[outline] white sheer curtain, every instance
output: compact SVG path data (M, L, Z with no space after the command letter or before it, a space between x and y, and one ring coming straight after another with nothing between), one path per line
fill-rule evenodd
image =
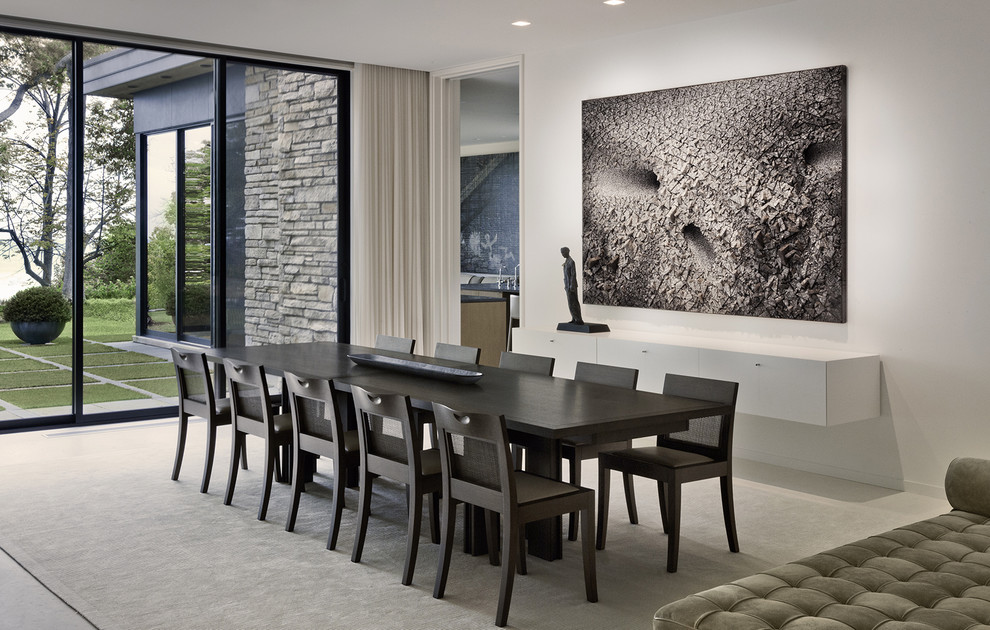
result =
M430 279L431 232L430 227L429 74L422 72L359 63L356 74L354 121L355 149L354 163L355 181L352 217L352 333L352 343L372 345L377 333L415 338L417 353L431 353L436 340L432 328L435 289Z

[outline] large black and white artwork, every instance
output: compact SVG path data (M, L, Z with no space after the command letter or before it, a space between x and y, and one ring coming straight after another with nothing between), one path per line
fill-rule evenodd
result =
M845 322L845 65L583 101L583 245L584 303L827 322Z

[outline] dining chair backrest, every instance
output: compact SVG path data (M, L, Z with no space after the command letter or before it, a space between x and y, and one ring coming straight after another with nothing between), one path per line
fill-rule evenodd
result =
M180 350L173 347L171 351L177 379L179 397L186 413L206 418L216 415L216 402L205 353L188 350Z
M263 366L224 358L224 363L233 416L236 422L251 421L264 424L269 432L273 432L273 409L264 368Z
M504 417L489 414L473 413L461 413L439 403L434 403L433 407L440 438L440 454L445 496L486 509L502 511L514 503L516 498L511 456Z
M664 447L701 454L714 460L727 460L731 452L733 424L738 388L738 383L676 374L666 374L662 394L718 402L731 405L734 411L724 415L692 419L687 430L658 436L657 445Z
M370 471L381 470L383 474L394 479L404 479L406 474L402 469L407 466L419 467L422 450L419 432L413 423L413 413L409 396L387 393L375 393L353 384L351 388L356 411L363 467L366 455Z
M480 348L437 342L434 355L437 358L466 363L476 364L480 361L481 350Z
M607 385L629 389L635 389L638 382L638 369L579 361L576 365L574 380Z
M409 354L413 353L415 346L415 339L411 339L381 334L376 335L375 349L378 349Z
M333 384L330 379L305 377L286 372L284 376L289 396L290 410L295 435L301 439L301 447L306 450L305 437L311 437L319 440L336 442L341 439L344 431Z
M500 356L499 367L516 371L536 374L540 374L548 376L552 375L555 362L555 358L508 351L503 351Z

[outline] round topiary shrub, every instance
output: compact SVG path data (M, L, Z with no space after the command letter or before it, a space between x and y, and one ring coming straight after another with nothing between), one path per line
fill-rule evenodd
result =
M65 325L71 318L71 304L60 291L52 287L33 287L19 291L3 304L2 318L11 324L11 329L18 338L29 344L39 344L51 342L60 335Z

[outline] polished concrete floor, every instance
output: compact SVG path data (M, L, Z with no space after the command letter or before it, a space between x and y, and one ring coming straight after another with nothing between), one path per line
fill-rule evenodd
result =
M33 576L25 571L8 555L0 550L0 607L4 613L0 617L0 630L92 630L95 626L88 621L51 592Z

